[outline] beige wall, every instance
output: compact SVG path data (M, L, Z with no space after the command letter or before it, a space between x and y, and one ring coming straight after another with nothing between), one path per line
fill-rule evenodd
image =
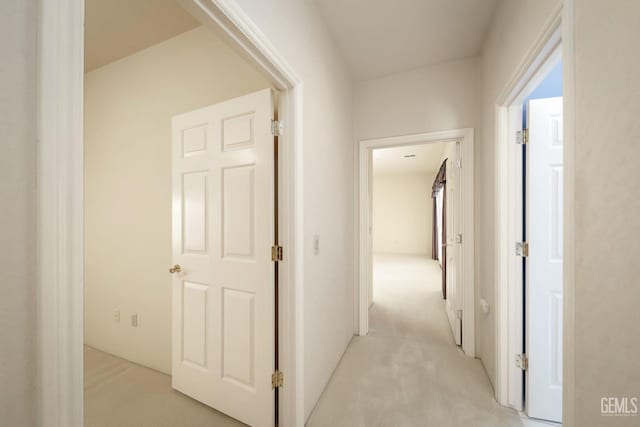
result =
M429 173L403 174L376 174L373 178L373 253L414 254L432 256L432 228L433 202L431 196L431 188L437 171Z
M495 105L500 92L505 88L521 63L532 48L547 21L561 0L503 0L499 5L483 47L482 60L482 124L481 131L476 139L475 161L476 185L476 298L483 298L495 307L495 152ZM477 315L476 336L477 354L481 359L492 383L495 383L496 356L495 351L495 310L490 310L489 315Z
M10 426L35 426L37 413L36 378L36 337L35 176L36 129L36 1L4 0L0 4L0 144L2 151L0 158L0 199L2 203L0 210L0 257L2 268L0 307L0 424Z
M200 27L86 74L85 79L85 343L97 348L164 372L171 372L171 278L167 270L171 263L171 116L265 88L271 86L264 78L208 29ZM136 312L138 316L138 328L131 327L131 316ZM116 323L113 314L115 309L120 309L121 321Z
M640 372L639 368L640 338L638 315L640 304L640 272L638 231L640 227L640 169L638 165L640 153L640 59L637 54L640 37L640 3L636 0L617 0L612 2L590 1L575 1L575 157L575 407L575 421L571 427L640 426L640 413L634 417L604 417L600 415L600 399L607 396L640 398Z
M468 127L477 128L479 124L480 66L480 58L470 58L417 69L380 78L357 83L355 101L355 114L357 134L359 139L375 138Z

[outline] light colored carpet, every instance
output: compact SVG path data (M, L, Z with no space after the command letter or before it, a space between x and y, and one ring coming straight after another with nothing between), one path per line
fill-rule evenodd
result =
M365 337L354 337L308 422L308 426L349 426L500 427L523 426L515 411L500 406L494 398L492 388L479 360L466 357L454 343L442 300L440 268L436 262L426 257L378 255L374 259L374 304L370 311L370 334Z
M159 427L242 426L245 425L176 391L172 389L170 376L136 364L89 347L84 348L84 371L85 427Z

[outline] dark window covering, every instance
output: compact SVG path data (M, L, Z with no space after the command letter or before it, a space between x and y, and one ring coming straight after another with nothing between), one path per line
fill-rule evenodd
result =
M442 266L442 286L443 298L446 298L446 221L446 163L448 159L445 159L441 165L433 183L432 188L433 211L432 232L432 259L437 259L438 249L438 244L442 245L442 258L441 262ZM438 191L443 191L443 195L442 212L440 213L442 220L442 237L438 236L438 231L437 222L438 216L436 199Z
M446 163L448 159L445 159L441 165L433 183L432 188L432 198L435 199L437 192L442 188L443 188L446 182Z

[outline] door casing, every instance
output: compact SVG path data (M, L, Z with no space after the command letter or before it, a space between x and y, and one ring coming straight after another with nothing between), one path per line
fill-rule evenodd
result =
M520 108L528 95L542 80L558 59L562 56L563 68L564 127L563 228L564 267L563 272L563 425L572 427L575 416L574 398L575 394L575 355L573 349L575 321L574 315L575 275L574 241L575 229L573 225L575 184L574 174L575 132L574 108L575 96L574 87L575 53L573 33L573 0L565 0L558 5L510 80L496 100L495 107L496 128L495 161L496 214L495 219L496 240L495 267L496 357L495 397L499 403L519 410L523 409L522 393L523 389L522 372L515 364L513 347L522 340L522 294L511 293L509 289L522 289L521 260L514 256L514 243L520 240L521 233L515 225L517 218L521 218L522 203L515 186L522 176L522 160L514 140L518 125L514 120L514 108Z
M358 241L359 255L359 279L356 284L356 311L358 315L358 335L366 336L369 330L369 317L370 295L372 287L372 262L371 227L372 223L371 206L371 197L372 153L373 149L450 141L460 141L462 164L461 176L462 184L462 203L461 212L463 212L461 224L462 242L461 258L462 282L462 325L463 331L462 348L465 354L475 358L475 292L474 271L475 259L474 236L474 149L473 145L474 131L471 127L444 131L362 140L359 144L359 233Z
M524 317L523 292L524 284L522 257L515 254L515 243L522 241L523 231L523 156L521 146L516 144L516 132L522 129L523 120L522 115L524 101L533 90L544 78L561 57L560 35L558 30L549 41L548 50L527 81L509 104L498 108L500 128L500 143L504 145L504 157L498 158L505 163L500 165L501 178L497 179L497 198L501 203L498 210L496 229L500 236L497 247L498 252L496 256L497 268L496 304L497 314L497 344L496 398L502 404L520 411L524 410L524 402L523 398L524 382L523 372L515 363L516 354L522 353L524 346Z
M36 173L38 178L37 201L37 229L38 343L39 425L79 427L83 424L83 141L84 29L84 0L50 0L39 5L38 28L38 58L37 130L38 141ZM279 238L284 250L284 259L279 267L280 310L279 359L287 386L281 390L278 411L282 426L299 426L304 424L303 339L303 295L301 286L303 274L302 159L302 81L286 61L234 0L181 0L182 4L204 24L216 30L249 61L265 74L280 93L278 114L285 127L279 142Z

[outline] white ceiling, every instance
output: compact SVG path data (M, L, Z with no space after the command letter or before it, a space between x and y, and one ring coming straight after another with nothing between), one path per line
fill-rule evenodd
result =
M432 143L426 144L380 149L373 150L373 170L375 175L386 174L394 174L429 173L438 171L443 160L444 148L445 143ZM405 157L405 156L415 155L415 157Z
M199 22L188 13L175 0L85 0L85 72L89 71L132 54L138 51L173 37L179 34L199 26Z
M478 54L498 0L315 0L355 77L362 80L413 69L432 64L468 57Z

